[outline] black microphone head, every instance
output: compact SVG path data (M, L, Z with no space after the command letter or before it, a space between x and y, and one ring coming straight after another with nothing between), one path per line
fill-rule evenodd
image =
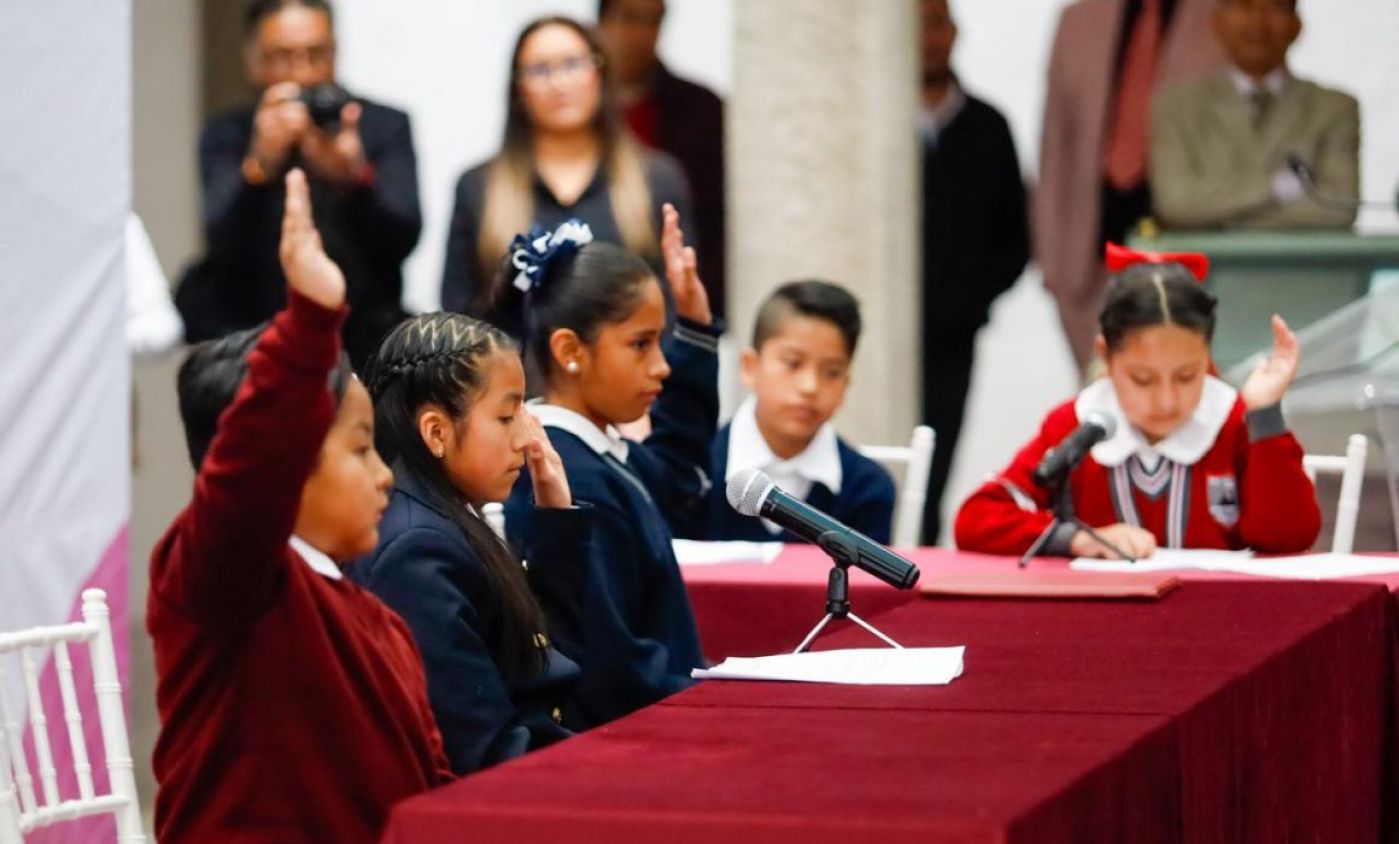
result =
M728 480L726 487L726 497L732 508L743 516L758 517L763 503L775 487L774 483L764 472L754 469L745 469L738 472Z
M1099 441L1110 439L1115 433L1117 426L1117 421L1114 416L1096 411L1087 412L1082 420L1082 425L1092 425L1099 428L1103 431Z

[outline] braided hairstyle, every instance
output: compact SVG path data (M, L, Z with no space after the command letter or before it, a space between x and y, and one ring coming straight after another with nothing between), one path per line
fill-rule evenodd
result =
M493 326L460 314L441 312L421 315L402 322L387 335L366 366L366 384L375 404L376 446L398 476L412 476L424 490L431 504L458 525L471 548L482 558L498 602L483 609L482 636L505 677L519 680L543 670L545 657L535 637L544 630L544 615L526 580L522 564L479 513L465 502L439 460L432 456L418 429L418 416L429 404L442 408L456 423L463 423L475 398L486 388L485 379L495 354L517 354L515 342Z

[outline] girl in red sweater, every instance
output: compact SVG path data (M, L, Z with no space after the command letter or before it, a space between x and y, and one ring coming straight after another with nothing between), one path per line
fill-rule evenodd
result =
M1107 373L1048 414L1039 432L1003 471L978 489L963 505L956 520L956 542L961 549L992 554L1022 555L1053 520L1048 492L1033 481L1033 473L1044 454L1070 434L1090 411L1114 417L1116 434L1097 444L1068 478L1075 514L1115 547L1134 558L1149 556L1157 547L1248 548L1275 554L1309 550L1319 532L1320 516L1312 484L1303 471L1301 446L1285 426L1279 404L1300 363L1297 339L1279 316L1272 316L1273 350L1237 391L1213 375L1209 347L1215 320L1215 299L1196 280L1205 274L1204 256L1175 256L1195 267L1150 256L1118 253L1111 257L1126 265L1109 288L1095 347ZM1047 555L1115 557L1114 551L1073 525L1060 525L1041 551Z
M155 751L157 839L163 842L374 842L393 803L451 778L431 712L419 653L405 624L378 600L342 576L340 564L373 549L393 477L374 449L370 395L351 373L339 345L339 328L346 314L344 277L325 253L312 222L305 176L295 169L289 174L280 256L289 285L288 304L269 326L196 347L178 374L181 411L197 476L191 501L153 551L147 623L155 648L161 733Z

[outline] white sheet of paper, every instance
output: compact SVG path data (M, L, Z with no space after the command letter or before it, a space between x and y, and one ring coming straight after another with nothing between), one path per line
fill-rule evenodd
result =
M962 674L965 646L932 648L903 648L848 649L746 658L732 657L709 669L693 669L692 676L697 679L755 680L868 685L945 685Z
M776 542L725 541L713 542L675 539L672 546L680 565L706 565L730 563L751 563L766 564L771 562L780 554L784 543Z
M1191 569L1234 573L1264 577L1313 580L1332 579L1382 574L1399 573L1399 557L1382 557L1337 553L1326 553L1272 557L1253 557L1248 551L1234 552L1197 549L1159 549L1152 557L1133 563L1075 558L1069 566L1076 570L1106 572L1146 572L1179 569Z
M1317 554L1282 557L1261 557L1244 561L1226 570L1241 573L1269 577L1313 580L1346 578L1399 572L1399 558L1366 556L1341 553L1321 553Z
M1249 550L1231 551L1212 549L1188 549L1158 548L1151 557L1132 562L1086 558L1077 558L1071 561L1070 568L1076 570L1119 573L1136 572L1153 572L1170 570L1191 569L1213 571L1228 571L1229 567L1248 560L1253 554Z

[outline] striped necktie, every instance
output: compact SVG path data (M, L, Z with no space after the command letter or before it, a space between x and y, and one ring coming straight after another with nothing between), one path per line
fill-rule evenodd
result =
M1151 97L1162 27L1160 0L1143 0L1130 34L1117 85L1112 123L1106 149L1105 168L1108 184L1119 190L1129 190L1143 183L1146 177Z

